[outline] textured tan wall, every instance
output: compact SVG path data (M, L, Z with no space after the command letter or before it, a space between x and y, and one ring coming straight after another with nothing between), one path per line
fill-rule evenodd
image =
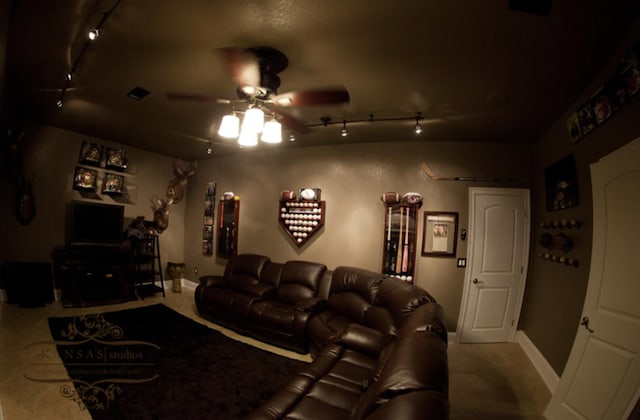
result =
M630 48L630 44L640 39L640 21L634 28L599 78L592 85L569 109L566 114L541 137L535 146L534 181L532 192L533 222L531 256L528 278L519 329L523 330L545 357L557 373L561 375L569 355L580 322L589 276L592 237L592 203L589 165L614 150L640 136L640 98L636 97L601 126L577 143L571 144L566 127L566 117L586 100L602 83L610 78L621 55ZM575 154L579 192L579 205L573 208L549 212L545 211L544 180L544 169L569 154ZM540 220L573 219L582 221L583 229L568 232L574 241L574 248L569 255L581 261L580 267L576 269L537 259L536 254L540 252L539 237L543 230L539 226Z
M423 210L456 211L460 213L460 227L466 227L468 208L468 186L499 186L499 184L433 181L421 170L420 163L426 161L439 176L501 176L520 178L529 176L525 158L531 149L527 146L433 142L410 142L397 144L381 143L263 151L259 149L246 150L236 155L201 161L198 171L190 183L185 228L185 261L187 265L187 277L193 280L204 274L221 274L227 260L203 256L201 251L203 206L207 181L217 181L217 200L224 191L232 191L240 197L239 252L265 254L278 263L294 259L323 262L331 269L341 265L350 265L377 271L381 271L385 212L379 196L386 191L418 192L424 196L424 203L419 213L419 230L423 225ZM292 243L278 223L280 190L302 187L317 187L322 189L322 199L326 201L326 219L324 228L300 249ZM461 298L464 270L457 268L455 258L422 257L418 254L416 261L416 283L434 295L445 307L448 328L455 331ZM466 242L458 241L457 257L466 256ZM418 250L421 250L422 231L418 237ZM200 272L197 276L192 272L196 266ZM522 184L501 184L505 186L522 186Z
M14 216L15 199L12 185L3 176L0 183L3 190L0 211L2 222L3 239L0 243L0 261L49 261L52 248L64 244L65 222L65 203L75 199L82 199L79 193L71 188L82 142L88 140L104 145L119 146L114 143L47 126L33 126L26 131L22 141L25 159L25 175L34 179L33 187L36 203L36 218L27 226L21 225ZM148 219L153 218L149 200L154 193L165 195L168 182L174 177L172 168L173 158L119 145L127 150L131 164L126 173L126 184L131 194L131 201L125 203L125 218L133 218L140 215ZM161 235L161 257L163 264L172 259L182 260L184 239L184 212L185 206L184 201L172 207L169 228ZM123 204L108 196L102 196L102 202L109 204Z

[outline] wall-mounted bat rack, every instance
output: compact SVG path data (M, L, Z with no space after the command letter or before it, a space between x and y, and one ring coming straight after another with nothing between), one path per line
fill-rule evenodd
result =
M385 216L382 267L382 273L399 278L410 283L414 282L415 263L417 246L418 218L419 204L397 203L393 204L385 204Z

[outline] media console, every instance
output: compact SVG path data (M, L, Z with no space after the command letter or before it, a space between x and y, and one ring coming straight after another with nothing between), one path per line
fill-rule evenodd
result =
M57 287L62 288L62 302L64 307L78 307L100 305L125 302L136 299L132 284L132 258L129 250L118 247L89 246L87 247L56 247L52 253L54 268L54 276Z

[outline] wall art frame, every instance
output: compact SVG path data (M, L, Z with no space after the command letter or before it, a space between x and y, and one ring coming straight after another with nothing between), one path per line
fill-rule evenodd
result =
M79 163L99 167L101 164L104 149L103 146L96 143L93 143L88 141L84 141L81 146L79 159Z
M545 182L546 211L554 211L577 206L579 204L578 195L578 189L575 158L572 153L546 168L544 172Z
M74 190L95 192L97 188L98 171L96 170L78 166L75 171L73 183L73 188Z
M105 167L109 169L120 171L125 171L128 165L128 158L127 151L123 149L119 149L107 147L106 150Z
M102 185L102 194L113 195L121 195L124 193L125 185L125 179L123 175L116 174L112 173L105 173Z
M458 222L459 212L433 211L425 211L424 214L422 252L422 256L437 257L453 257L456 255Z

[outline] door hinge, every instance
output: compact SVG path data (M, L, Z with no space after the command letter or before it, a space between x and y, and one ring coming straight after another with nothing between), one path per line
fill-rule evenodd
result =
M515 321L516 320L512 320L511 326L513 326Z

